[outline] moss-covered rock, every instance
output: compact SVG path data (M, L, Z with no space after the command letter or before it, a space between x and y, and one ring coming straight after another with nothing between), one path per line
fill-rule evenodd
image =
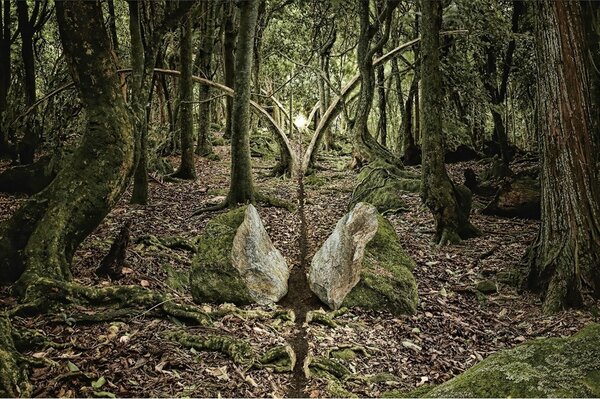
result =
M379 212L395 212L403 209L405 205L401 197L401 192L419 192L421 187L421 181L419 176L415 174L388 164L383 161L376 161L369 164L362 169L358 176L358 182L354 190L351 201L350 206L353 207L360 202L366 202L375 206Z
M355 306L367 309L380 310L388 310L396 314L415 314L418 301L418 295L416 281L411 271L415 268L414 262L402 247L398 236L390 222L382 216L378 214L378 226L377 233L367 245L362 263L362 269L359 282L350 292L341 305L349 308Z
M232 303L240 305L252 303L269 304L277 301L287 293L287 282L289 275L288 267L281 253L274 247L263 226L257 211L251 204L222 214L210 221L197 241L197 254L193 261L190 282L193 299L198 303Z
M570 338L549 338L533 340L509 350L505 350L492 355L462 374L426 393L425 397L600 397L600 324L591 324Z

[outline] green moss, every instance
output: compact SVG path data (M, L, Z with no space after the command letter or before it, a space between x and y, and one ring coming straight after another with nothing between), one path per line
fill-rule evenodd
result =
M383 161L375 161L362 169L358 176L358 183L355 188L351 202L350 207L352 207L359 202L367 202L373 205L381 212L393 212L401 210L405 208L404 202L400 196L402 192L410 192L415 193L420 191L421 185L421 181L419 176L398 168Z
M480 292L484 294L493 294L497 292L498 290L497 286L493 281L489 280L483 280L477 283L475 288Z
M169 265L164 264L162 267L166 271L167 275L166 284L171 288L176 291L183 293L189 292L190 282L189 280L190 276L188 272L181 271L177 270Z
M411 272L415 265L413 260L406 254L392 225L383 217L379 214L378 219L379 226L376 234L372 240L366 245L360 281L352 290L345 299L342 306L347 307L359 307L376 310L388 310L396 314L415 314L418 301L418 296L416 282Z
M410 391L393 390L382 393L382 398L415 398L426 397L429 392L436 386L433 385L422 385L422 386Z
M600 397L600 325L592 324L570 338L550 338L534 340L518 346L510 350L505 350L494 354L462 374L430 391L426 396L431 397Z
M212 302L221 303L249 304L253 301L247 288L238 271L233 266L231 262L231 250L237 229L243 221L247 206L243 206L219 215L208 223L203 233L198 239L198 252L193 262L190 277L190 282L193 299L198 303Z
M332 358L349 361L355 359L357 356L356 352L349 348L344 348L346 349L335 350L331 351L330 355Z

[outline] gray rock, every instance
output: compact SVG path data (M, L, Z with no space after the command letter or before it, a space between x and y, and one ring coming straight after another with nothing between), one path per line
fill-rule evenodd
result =
M274 246L267 233L255 207L249 205L220 215L209 222L202 234L198 239L198 251L193 263L190 278L191 291L194 301L198 303L210 302L215 303L234 303L240 305L252 303L269 304L277 302L287 293L289 272L285 259Z
M378 213L374 206L364 203L358 203L351 212L347 213L343 218L339 220L333 232L313 258L309 271L308 279L311 290L326 304L334 309L338 309L347 295L360 280L361 266L366 245L376 234L378 227Z
M256 209L253 205L249 205L245 213L245 219L239 227L233 240L232 257L233 266L239 271L246 284L251 297L259 304L266 304L278 302L287 292L288 287L289 271L286 261L279 250L275 248L264 226Z

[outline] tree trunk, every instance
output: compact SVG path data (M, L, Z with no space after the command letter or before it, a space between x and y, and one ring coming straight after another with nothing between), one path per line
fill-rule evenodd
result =
M413 105L417 90L419 77L417 72L415 72L405 103L402 94L402 78L400 75L397 58L392 61L392 72L396 78L396 89L398 96L398 103L401 108L402 116L401 128L398 137L398 152L402 151L402 157L404 165L415 165L420 163L420 150L416 145L413 133Z
M558 0L553 2L539 1L535 3L538 22L536 33L538 59L544 61L538 63L538 111L540 136L542 203L542 222L538 236L529 253L530 263L526 282L528 287L541 292L544 297L544 311L555 312L564 308L583 305L583 292L591 292L595 298L600 297L600 201L600 189L597 179L600 174L598 155L600 149L598 103L597 93L600 80L595 64L598 60L598 27L597 19L598 3Z
M368 130L368 122L374 96L375 86L375 77L373 63L373 56L376 52L381 50L389 37L389 30L393 13L393 9L397 6L398 2L390 0L386 1L383 16L384 31L376 44L372 48L371 41L375 34L376 28L382 25L381 21L377 22L377 27L371 24L370 17L370 0L359 0L360 34L357 49L357 56L361 80L360 95L352 132L354 162L358 167L365 161L372 161L380 159L390 164L402 167L401 160L376 141Z
M376 68L376 80L378 99L379 116L378 125L378 131L377 135L380 143L383 147L387 147L387 114L386 110L387 102L386 98L385 81L385 66L382 64ZM384 52L380 51L376 54L379 56L382 56Z
M469 216L471 205L471 193L466 187L455 185L448 176L444 162L444 149L442 133L442 116L440 112L443 108L443 96L440 66L440 40L439 36L442 20L442 3L437 0L421 0L423 22L422 37L422 61L421 65L422 101L422 169L423 176L422 195L423 202L433 214L436 226L435 242L441 245L457 242L475 235L477 230L469 223Z
M56 10L60 36L67 62L81 99L86 109L87 121L81 144L50 185L42 192L32 197L8 220L0 226L0 281L14 281L18 279L21 293L34 281L41 277L56 279L70 279L69 266L75 251L84 238L94 230L118 200L127 185L133 165L134 134L132 120L120 91L117 75L111 58L109 37L104 27L100 2L80 1L56 1Z
M231 177L230 188L227 200L229 204L252 202L256 199L251 168L249 118L250 114L249 105L251 90L251 80L254 38L260 0L249 0L241 4L240 11L240 27L235 59L235 93L233 98L232 119L231 154Z
M173 177L192 180L196 178L194 159L193 106L192 56L192 19L189 15L184 21L181 29L180 50L180 57L181 79L179 88L180 104L180 129L181 159L179 168L173 175Z
M8 133L4 119L8 104L8 93L11 82L11 13L10 0L2 0L2 4L0 18L0 156L6 155L9 151Z
M223 16L223 23L224 27L223 32L223 53L224 81L225 85L235 90L235 59L238 30L236 19L236 7L233 0L229 0L223 4L224 9ZM226 99L226 125L224 135L225 139L230 139L232 134L232 120L233 98L228 96Z
M30 107L36 102L36 96L35 63L33 45L34 25L29 16L28 5L26 1L17 1L18 24L21 38L21 52L24 69L24 81L26 100L26 106ZM30 117L25 125L25 135L19 143L19 159L21 164L26 165L33 163L35 156L35 151L39 141L38 130L34 122L34 117Z
M211 79L212 75L213 53L216 37L216 13L219 6L215 0L202 2L201 42L198 48L197 58L196 63L199 67L199 74L207 79ZM209 86L203 85L199 87L199 122L198 141L196 151L197 155L206 156L213 154L211 139L211 121L212 101L210 101L211 94L211 90Z

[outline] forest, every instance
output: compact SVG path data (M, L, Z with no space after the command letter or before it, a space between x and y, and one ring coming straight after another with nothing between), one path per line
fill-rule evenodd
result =
M600 1L583 0L0 0L0 397L600 397Z

